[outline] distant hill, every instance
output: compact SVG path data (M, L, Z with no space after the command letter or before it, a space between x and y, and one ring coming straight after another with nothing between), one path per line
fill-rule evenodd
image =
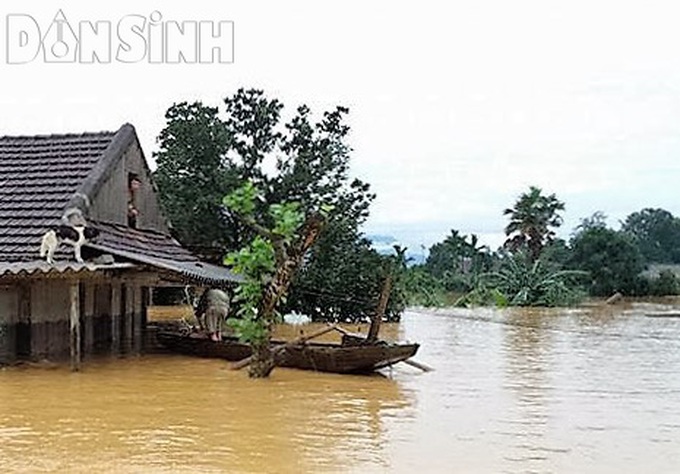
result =
M404 244L393 236L387 235L366 235L366 238L370 241L374 249L381 254L386 255L395 255L394 246L399 245L403 247L407 247L406 255L409 260L408 264L410 265L423 264L426 260L427 256L420 247L416 250L412 250L409 246Z

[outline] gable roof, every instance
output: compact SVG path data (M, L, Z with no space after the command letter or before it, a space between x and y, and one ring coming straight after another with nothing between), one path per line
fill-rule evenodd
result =
M18 262L34 262L39 259L38 252L42 236L47 230L58 224L65 210L77 206L86 216L89 202L108 178L128 147L137 139L133 125L125 124L116 132L105 132L51 135L0 137L0 267L13 263L13 269ZM89 225L100 229L100 238L92 248L133 261L172 271L188 278L211 284L238 281L238 277L224 267L203 263L169 235L159 232L134 229L110 223L90 221ZM71 258L64 253L61 258Z
M56 224L79 187L105 152L115 134L110 132L9 137L0 137L0 261L35 260L41 237L45 231Z

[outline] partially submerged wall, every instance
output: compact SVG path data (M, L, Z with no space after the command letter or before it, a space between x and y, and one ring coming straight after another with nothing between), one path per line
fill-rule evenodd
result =
M67 360L70 354L71 326L69 318L71 280L52 278L48 279L26 279L12 284L0 285L0 363L10 363L19 359L43 360ZM143 350L143 334L146 327L146 309L149 293L148 288L133 280L124 282L116 279L79 282L80 352L84 358L93 354L116 354L139 353Z

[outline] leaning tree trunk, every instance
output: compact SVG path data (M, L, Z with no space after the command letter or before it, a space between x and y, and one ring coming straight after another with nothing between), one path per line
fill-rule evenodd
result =
M270 282L264 287L261 303L259 309L259 316L265 323L267 330L267 336L265 340L252 345L252 352L253 358L249 368L249 377L254 378L264 378L269 376L275 365L274 357L271 349L269 337L270 329L274 322L276 308L281 297L286 293L295 274L302 262L304 255L318 237L325 219L318 215L314 215L307 219L299 239L296 244L289 247L275 245L277 266L274 276Z
M249 377L254 378L265 378L270 375L274 367L274 360L270 344L269 338L267 338L263 341L252 345L252 359L249 368Z

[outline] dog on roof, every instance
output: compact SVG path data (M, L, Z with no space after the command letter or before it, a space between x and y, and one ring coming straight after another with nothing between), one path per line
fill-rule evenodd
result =
M61 244L65 243L73 246L76 261L80 263L84 263L81 254L81 249L82 245L95 239L99 234L99 230L81 225L71 226L62 224L55 228L51 229L44 234L40 249L40 254L41 258L45 258L49 264L54 264L54 254Z

